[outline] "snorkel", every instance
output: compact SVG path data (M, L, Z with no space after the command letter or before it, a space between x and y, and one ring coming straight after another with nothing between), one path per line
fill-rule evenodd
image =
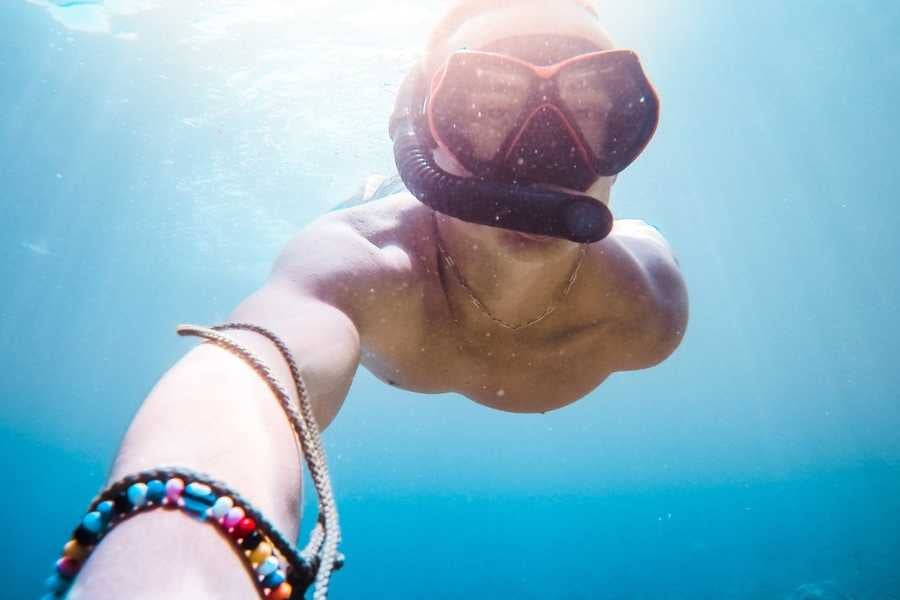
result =
M416 65L401 86L389 127L397 169L407 189L419 200L434 210L470 223L565 239L578 243L589 243L603 240L612 230L613 216L605 204L588 195L548 189L535 184L495 181L480 177L463 177L446 172L436 163L433 152L437 145L425 122L426 79L420 64Z

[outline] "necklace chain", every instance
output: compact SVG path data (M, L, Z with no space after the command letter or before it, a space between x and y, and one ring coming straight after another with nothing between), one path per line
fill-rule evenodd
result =
M505 329L515 331L528 328L542 321L554 313L563 301L567 298L577 279L587 250L588 244L581 244L578 257L565 286L539 316L517 324L509 323L493 315L486 305L478 297L464 278L452 256L444 248L437 223L436 213L432 212L435 234L435 239L438 251L444 263L453 273L457 281L465 291L473 305L488 318Z

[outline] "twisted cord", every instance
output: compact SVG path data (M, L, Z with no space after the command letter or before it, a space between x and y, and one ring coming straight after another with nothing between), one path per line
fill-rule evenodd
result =
M322 547L324 539L324 528L321 522L317 522L310 534L310 539L301 554L308 559L312 559L313 557L317 557Z
M249 323L230 322L211 328L216 331L231 330L242 330L254 332L265 337L273 343L280 353L288 366L295 386L302 418L306 426L302 431L304 438L304 447L313 448L308 460L310 473L319 498L320 516L317 528L324 527L324 537L320 543L316 536L312 536L307 547L315 554L320 555L321 566L317 573L314 598L319 599L326 597L331 573L338 559L338 548L341 538L338 515L326 459L319 429L305 383L298 366L287 346L280 337L268 329Z
M318 556L321 549L324 538L324 528L321 521L317 521L310 533L310 538L302 551L303 555L309 557Z
M305 458L318 497L319 518L308 545L304 551L311 559L313 554L319 563L315 579L314 600L326 600L331 575L339 558L337 549L340 539L339 520L321 440L306 388L293 357L284 342L273 333L263 328L251 324L229 323L212 328L189 325L180 325L177 330L179 335L201 337L239 356L264 379L278 400L288 419ZM296 387L301 413L294 407L291 397L276 379L268 366L250 350L219 331L232 329L247 330L263 335L276 346L288 365Z

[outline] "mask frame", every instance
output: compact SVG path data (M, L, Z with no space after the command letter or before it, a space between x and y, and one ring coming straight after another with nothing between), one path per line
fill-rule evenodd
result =
M561 124L571 146L569 150L548 159L560 161L570 173L558 184L584 191L599 177L618 174L638 157L652 138L658 124L659 112L658 95L643 71L637 54L629 50L606 50L579 54L551 65L538 65L506 54L473 50L460 50L450 55L432 78L424 106L428 137L450 154L473 175L505 181L530 180L528 170L519 166L528 162L530 155L520 145L520 140L539 113L549 114ZM579 116L579 111L602 121L602 130L593 132L595 139L589 139L584 132L597 124ZM478 135L493 140L494 151L485 156L485 147L477 148L473 138ZM506 98L508 106L504 105L495 98Z

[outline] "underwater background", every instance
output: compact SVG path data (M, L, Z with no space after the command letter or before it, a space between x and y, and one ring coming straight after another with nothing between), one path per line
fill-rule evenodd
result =
M616 216L644 219L662 229L679 258L691 294L691 320L685 341L672 359L649 371L618 374L581 402L547 415L505 415L452 395L413 395L389 388L361 369L341 414L325 435L344 530L347 565L332 582L333 598L900 599L900 163L900 4L883 0L845 1L603 0L602 19L619 45L637 49L663 100L660 130L645 155L619 178L612 195ZM104 478L129 420L158 377L194 343L174 336L177 322L215 323L264 280L282 244L301 227L354 192L369 173L391 173L394 165L385 127L395 92L445 1L3 0L0 15L0 446L6 483L0 499L7 550L0 557L0 598L37 598L60 548Z

